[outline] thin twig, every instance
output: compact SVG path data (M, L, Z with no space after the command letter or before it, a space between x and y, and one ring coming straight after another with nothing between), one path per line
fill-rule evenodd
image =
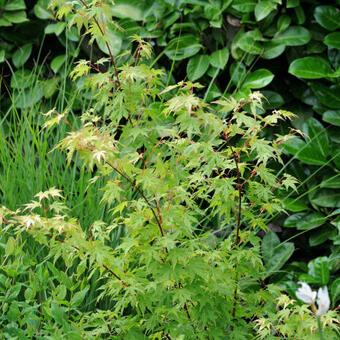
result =
M140 194L147 204L151 210L153 214L160 231L162 236L164 236L165 235L163 227L160 219L157 215L154 208L149 200L145 195L143 191L136 185L135 184L133 180L132 180L121 171L114 166L114 165L107 161L105 161L105 164L109 165L109 166L124 178L131 184L136 191Z
M128 287L128 284L123 280L111 269L106 265L104 264L101 266L106 269L108 271L116 278L121 282L121 284L125 286L126 287ZM63 239L55 238L56 241L63 243L65 243L65 241ZM80 251L80 248L74 245L72 245L72 247L79 251ZM46 236L52 237L52 235L48 235Z
M236 223L236 237L234 245L237 246L239 242L239 237L241 220L242 196L242 188L243 186L241 182L240 172L239 167L240 155L239 153L236 155L232 147L231 147L236 167L237 173L237 178L238 198L238 213Z
M108 42L105 41L105 44L108 50L112 65L113 65L117 82L119 87L121 87L121 84L119 79L119 75L114 58L110 47L108 43ZM103 37L105 36L103 29L100 25L97 19L94 17L93 19L95 23L99 29ZM85 0L80 0L87 10L88 9L89 9L88 5L86 4Z
M126 287L128 287L128 284L123 280L107 266L103 264L102 267L104 268L108 271L116 278ZM10 221L5 217L3 215L1 222L1 223L8 224L12 224L18 226L20 226L20 224ZM54 239L57 241L61 243L65 243L65 240L61 239L62 238L55 237ZM80 251L80 248L78 247L79 246L71 245L73 248L79 251ZM50 234L45 235L50 238L51 238L54 236Z
M236 223L236 237L235 241L234 246L238 246L239 242L239 237L241 221L242 196L242 186L239 167L240 157L240 153L236 154L233 149L231 145L230 147L232 151L232 152L236 167L237 173L237 184L239 197L238 198L238 213ZM235 269L236 273L235 282L236 285L234 290L233 299L233 303L232 316L234 320L236 313L237 302L238 286L238 279L237 264L236 262Z

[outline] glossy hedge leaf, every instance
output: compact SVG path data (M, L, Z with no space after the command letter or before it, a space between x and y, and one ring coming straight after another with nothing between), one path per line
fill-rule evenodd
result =
M333 125L340 126L340 110L327 110L327 111L323 113L323 119L324 121L329 123Z
M323 179L320 185L321 188L329 188L340 189L340 174L334 174L336 175L326 177L324 178Z
M292 26L285 30L284 32L280 33L275 37L275 41L278 42L285 44L287 46L298 46L307 44L310 41L311 37L310 31L301 26Z
M4 18L3 17L1 18L0 16L0 27L7 27L12 26L12 23Z
M57 36L59 35L63 32L65 27L66 27L66 23L61 21L59 22L54 24L50 24L45 27L45 33L48 34L56 34Z
M285 44L279 41L277 42L275 39L267 42L265 42L263 43L264 53L262 54L262 58L267 59L273 59L277 57L282 54L285 50L286 46Z
M245 87L253 89L258 89L264 87L270 83L273 80L274 76L269 70L265 69L258 69L247 76L242 86Z
M48 8L48 3L49 5L50 0L39 0L34 7L34 13L38 18L43 20L54 19L54 17L52 13Z
M260 21L266 17L275 9L276 9L277 5L271 1L267 0L264 0L256 4L254 14L255 12L255 17L257 21Z
M109 54L108 48L107 47L105 41L109 41L109 46L113 55L115 56L120 52L122 44L122 37L115 32L113 27L108 27L105 32L106 36L104 39L102 36L97 36L96 39L98 46L102 52L106 53L104 54Z
M328 258L326 257L318 257L308 263L308 274L312 276L316 281L316 283L320 284L322 286L327 285L330 277L329 262Z
M273 91L262 90L264 91L261 91L265 98L264 104L264 108L269 110L270 109L276 109L283 105L285 101L284 100L282 96L278 93Z
M335 143L339 143L340 145L340 134L338 132L338 128L336 127L329 127L328 130L328 134L331 141Z
M248 13L253 11L254 10L257 3L257 0L234 0L232 4L232 8L236 9L236 10L244 13Z
M63 64L65 63L66 59L66 55L59 55L52 59L50 66L54 73L57 73Z
M198 53L202 46L199 42L196 36L188 34L173 39L169 42L165 53L170 59L175 60L182 60L192 56Z
M306 57L297 59L292 62L289 67L288 72L298 77L308 79L317 79L326 77L333 73L330 64L325 60L321 58L317 57Z
M282 32L286 30L290 25L291 21L291 17L285 14L283 15L281 15L277 21L277 28L278 32Z
M204 8L204 16L209 20L210 26L214 27L221 28L222 24L222 21L223 17L221 15L221 9L215 4L206 4Z
M303 6L296 6L298 7L294 8L294 11L297 19L297 23L300 25L304 24L306 20L306 16L304 11L302 7Z
M126 18L131 19L135 21L140 21L144 19L144 15L147 11L143 12L143 8L140 5L144 3L141 1L121 0L116 2L114 6L112 8L112 15L118 18L122 18L122 19Z
M23 0L10 0L12 1L8 1L4 9L7 11L13 11L22 10L26 9L25 1Z
M317 194L313 197L311 201L312 203L321 207L336 208L340 208L340 194L339 190L324 189L317 191Z
M338 85L327 86L319 82L314 82L309 84L310 87L317 98L322 104L329 108L334 109L340 109L340 86Z
M338 278L332 282L330 291L331 293L331 299L334 305L335 305L338 300L338 298L340 295L340 278Z
M29 58L31 54L32 50L32 44L26 44L21 47L18 48L14 53L12 57L12 60L15 67L18 68L24 65Z
M287 198L283 200L284 208L291 211L296 212L300 212L309 209L307 205L303 202L300 200L296 198Z
M307 212L303 212L301 213L293 214L286 219L284 223L284 226L290 228L290 227L294 227L298 229L299 230L309 230L320 226L326 222L327 218L322 214L318 212L312 212L314 213Z
M237 43L237 46L244 51L250 53L248 54L253 54L258 55L256 54L261 54L263 50L262 44L258 41L262 39L260 31L254 30L253 31L249 31L241 35Z
M265 267L270 274L277 271L284 265L294 252L294 244L290 242L280 243L279 237L273 232L268 232L264 237L262 241L261 252L262 250L262 256L264 261Z
M187 67L187 72L189 80L194 81L198 79L204 75L209 67L209 56L205 55L197 55L189 59L189 61Z
M340 12L336 7L325 5L321 6L317 6L314 11L314 16L316 20L320 25L328 30L332 31L338 29L340 26Z
M313 231L309 238L309 244L311 247L319 245L327 241L330 237L334 236L336 232L334 228L332 227L325 228L323 227Z
M340 146L338 143L337 145L333 145L332 152L332 160L335 164L338 169L340 170ZM338 132L338 130L336 131ZM338 133L336 134L338 135Z
M59 81L58 77L53 77L44 81L44 97L48 99L49 98L55 93L58 88Z
M223 48L225 49L218 50L212 53L210 57L210 64L214 67L220 69L224 69L224 68L228 61L229 57L229 52L228 48Z
M300 0L287 0L286 7L289 8L294 8L298 6L299 6L300 2Z
M0 50L0 63L4 62L5 58L5 50Z
M24 11L14 11L12 12L6 12L3 14L3 18L7 20L12 23L21 23L29 20L27 19L26 15L26 12Z
M323 41L325 45L338 49L340 49L340 32L335 32L327 34Z
M312 165L323 165L326 161L326 157L321 154L318 149L314 147L310 144L305 143L304 141L299 138L294 138L282 144L283 148L289 153L295 156L296 158L304 163Z
M314 118L309 118L305 124L304 123L303 128L307 133L309 137L311 146L315 149L317 149L321 154L324 157L328 156L329 151L329 147L328 136L326 131L322 124L316 119Z

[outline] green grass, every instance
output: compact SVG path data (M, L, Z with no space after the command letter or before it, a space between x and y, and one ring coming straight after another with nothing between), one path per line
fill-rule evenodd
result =
M45 118L42 114L54 107L61 111L69 107L69 117L76 129L80 124L77 115L71 110L76 96L67 92L65 86L61 85L56 98L47 100L43 98L33 105L24 109L17 109L15 105L20 92L16 91L9 94L11 103L0 119L0 203L13 210L22 204L29 202L37 192L46 190L53 186L63 191L73 216L79 219L84 228L88 228L96 220L106 220L107 211L105 207L99 204L102 196L100 188L103 184L99 181L89 186L89 180L93 175L83 168L76 155L67 168L65 156L60 150L51 151L60 140L65 137L69 129L66 124L62 123L55 129L47 130L42 128ZM34 77L40 70L34 69L31 76ZM87 103L83 102L80 110L84 110ZM34 91L35 83L29 91ZM65 84L66 80L60 83Z

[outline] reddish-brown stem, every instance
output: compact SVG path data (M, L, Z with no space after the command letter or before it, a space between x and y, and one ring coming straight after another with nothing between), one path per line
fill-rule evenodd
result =
M140 51L140 47L139 45L137 52L136 61L135 60L135 65L136 67L139 59Z
M72 131L76 131L75 130L73 127L66 118L63 118L62 121L66 123L72 130Z
M239 167L240 157L240 153L236 154L233 149L231 146L231 148L236 167L237 173L237 178L238 196L239 194L238 201L238 213L236 223L236 237L235 241L234 246L238 246L239 244L239 237L241 221L242 196L242 186ZM237 263L235 266L236 275L235 280L236 285L235 286L233 297L233 303L232 316L234 320L236 313L237 302L238 286L238 282Z
M114 165L107 161L104 163L108 165L130 183L135 190L140 194L151 210L153 214L160 231L161 235L163 236L165 235L163 227L160 219L157 215L151 203L145 195L143 191L137 186L135 184L132 180L121 171L114 166Z
M37 334L39 334L41 327L41 325L43 317L42 302L42 298L41 289L39 292L39 302L40 306L39 307L39 312L40 316L37 332Z
M112 275L120 281L123 286L128 287L128 284L123 280L108 267L106 265L102 265L102 267L109 271ZM18 226L19 224L14 223L9 221L6 217L3 216L2 219L2 223L7 224L11 223ZM65 243L66 242L62 239L55 237L55 240L61 243ZM74 245L72 245L72 247L79 251L80 251L80 248ZM53 236L48 234L45 236L52 238Z
M126 287L128 287L128 284L124 281L116 274L107 266L105 264L101 265L115 277Z
M163 221L159 202L155 197L155 202L158 213L159 218L161 225L163 225Z
M130 123L133 128L134 126L134 125L131 119L130 113L128 116L128 120Z
M186 303L185 301L184 305L184 309L186 313L188 319L192 324L192 319L188 309L187 301ZM181 282L179 282L178 287L178 288L182 288L182 286ZM196 332L193 325L192 326L193 327L197 340L198 338Z
M117 82L119 87L121 87L121 82L120 84L118 69L117 69L115 61L110 47L108 43L108 42L105 41L105 44L108 50L112 65L113 65ZM103 37L105 36L103 29L96 18L92 18L99 29ZM88 9L88 5L86 4L85 0L80 0L85 7L87 9Z
M234 290L233 299L233 303L232 316L234 320L236 313L237 300L239 299L237 299L238 289L238 274L236 271L236 276L235 281L236 285ZM237 272L237 265L236 263L235 269Z
M45 217L47 217L47 211L45 203L45 199L43 199L42 202L42 209Z
M159 145L163 143L163 137L162 137L153 148L151 151L151 152L147 160L145 161L146 163L147 164L151 158L152 155L154 151Z
M128 284L123 280L114 272L107 266L104 264L101 266L108 271L116 278L121 282L121 284L125 286L126 287L128 287ZM63 239L55 238L56 241L63 243L65 243L65 241ZM80 251L80 248L74 245L72 245L72 247L79 251ZM52 235L48 235L46 236L52 237Z
M236 223L236 237L235 241L234 246L237 246L239 242L239 238L241 219L241 214L242 194L242 186L239 167L240 158L240 154L239 153L236 155L231 146L231 148L233 153L233 157L235 162L237 173L237 178L238 198L238 211Z
M91 68L99 73L103 73L101 70L90 62L88 62L88 64Z

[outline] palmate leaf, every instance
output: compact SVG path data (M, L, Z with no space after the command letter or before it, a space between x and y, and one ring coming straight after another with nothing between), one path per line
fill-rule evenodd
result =
M51 252L47 255L65 270L58 276L70 292L60 288L60 296L69 298L67 314L61 302L52 308L59 316L55 328L66 327L65 317L84 318L72 306L88 308L100 290L100 298L113 312L111 322L101 321L107 335L114 332L122 339L136 339L150 337L192 338L195 332L203 339L211 337L223 338L229 326L239 338L253 338L253 325L244 321L256 315L263 315L261 305L275 305L271 294L256 283L262 278L280 270L295 249L291 243L281 243L276 235L266 234L262 246L265 269L260 258L260 239L255 235L259 228L266 229L267 221L264 213L282 212L282 208L275 191L283 186L294 187L294 180L288 176L278 179L274 171L266 166L270 159L274 163L280 157L279 140L268 139L263 131L269 125L274 126L292 114L285 111L276 111L270 116L266 115L262 106L263 96L258 92L251 93L250 88L259 88L267 85L274 79L271 71L262 68L246 76L246 69L259 47L262 53L266 40L257 29L234 43L245 57L232 71L235 86L244 80L244 88L234 97L222 98L217 103L219 112L196 95L201 86L192 82L206 74L210 77L209 64L215 75L226 67L230 50L219 48L209 56L201 53L200 36L186 33L170 40L164 52L171 60L189 59L188 68L189 81L170 86L162 91L164 80L162 71L153 69L141 60L124 63L127 53L117 63L117 71L110 57L98 73L94 62L80 61L71 75L74 81L82 77L81 86L92 91L93 105L82 117L80 130L74 127L58 146L67 152L69 163L74 152L79 156L73 161L89 168L88 175L103 180L102 203L111 205L103 217L109 222L94 221L81 227L77 221L57 214L64 213L60 204L53 202L48 214L55 210L57 216L21 215L15 220L21 230L27 229L47 250L51 234ZM92 18L97 18L100 24L106 25L112 13L88 0L85 7L75 3L79 13L66 12L66 21L80 13L89 18L88 33L93 41L97 40L101 30ZM237 2L203 4L211 25L219 25L221 9L228 5L247 11L253 5L253 9L259 2ZM125 18L136 2L117 1L120 16ZM112 33L122 36L110 25L102 47L113 46ZM134 45L145 45L145 57L149 56L151 50L147 42L134 36ZM328 152L321 137L316 143L323 158ZM66 123L68 128L74 124L66 115L58 114L56 118ZM307 124L308 134L316 139L316 124ZM150 19L145 22L143 34L148 35L154 22ZM169 14L161 24L166 25L179 17ZM134 12L131 17L144 18L144 13ZM258 20L267 20L267 16L257 12ZM279 53L289 43L280 41ZM98 328L90 324L91 332L97 332ZM120 244L112 242L115 233ZM290 28L283 25L281 35ZM59 32L54 25L47 30ZM74 18L72 24L84 24ZM72 290L74 277L78 286ZM271 93L278 103L282 99ZM181 27L192 29L192 23ZM64 279L70 275L71 285ZM129 27L129 21L124 19L123 24Z

